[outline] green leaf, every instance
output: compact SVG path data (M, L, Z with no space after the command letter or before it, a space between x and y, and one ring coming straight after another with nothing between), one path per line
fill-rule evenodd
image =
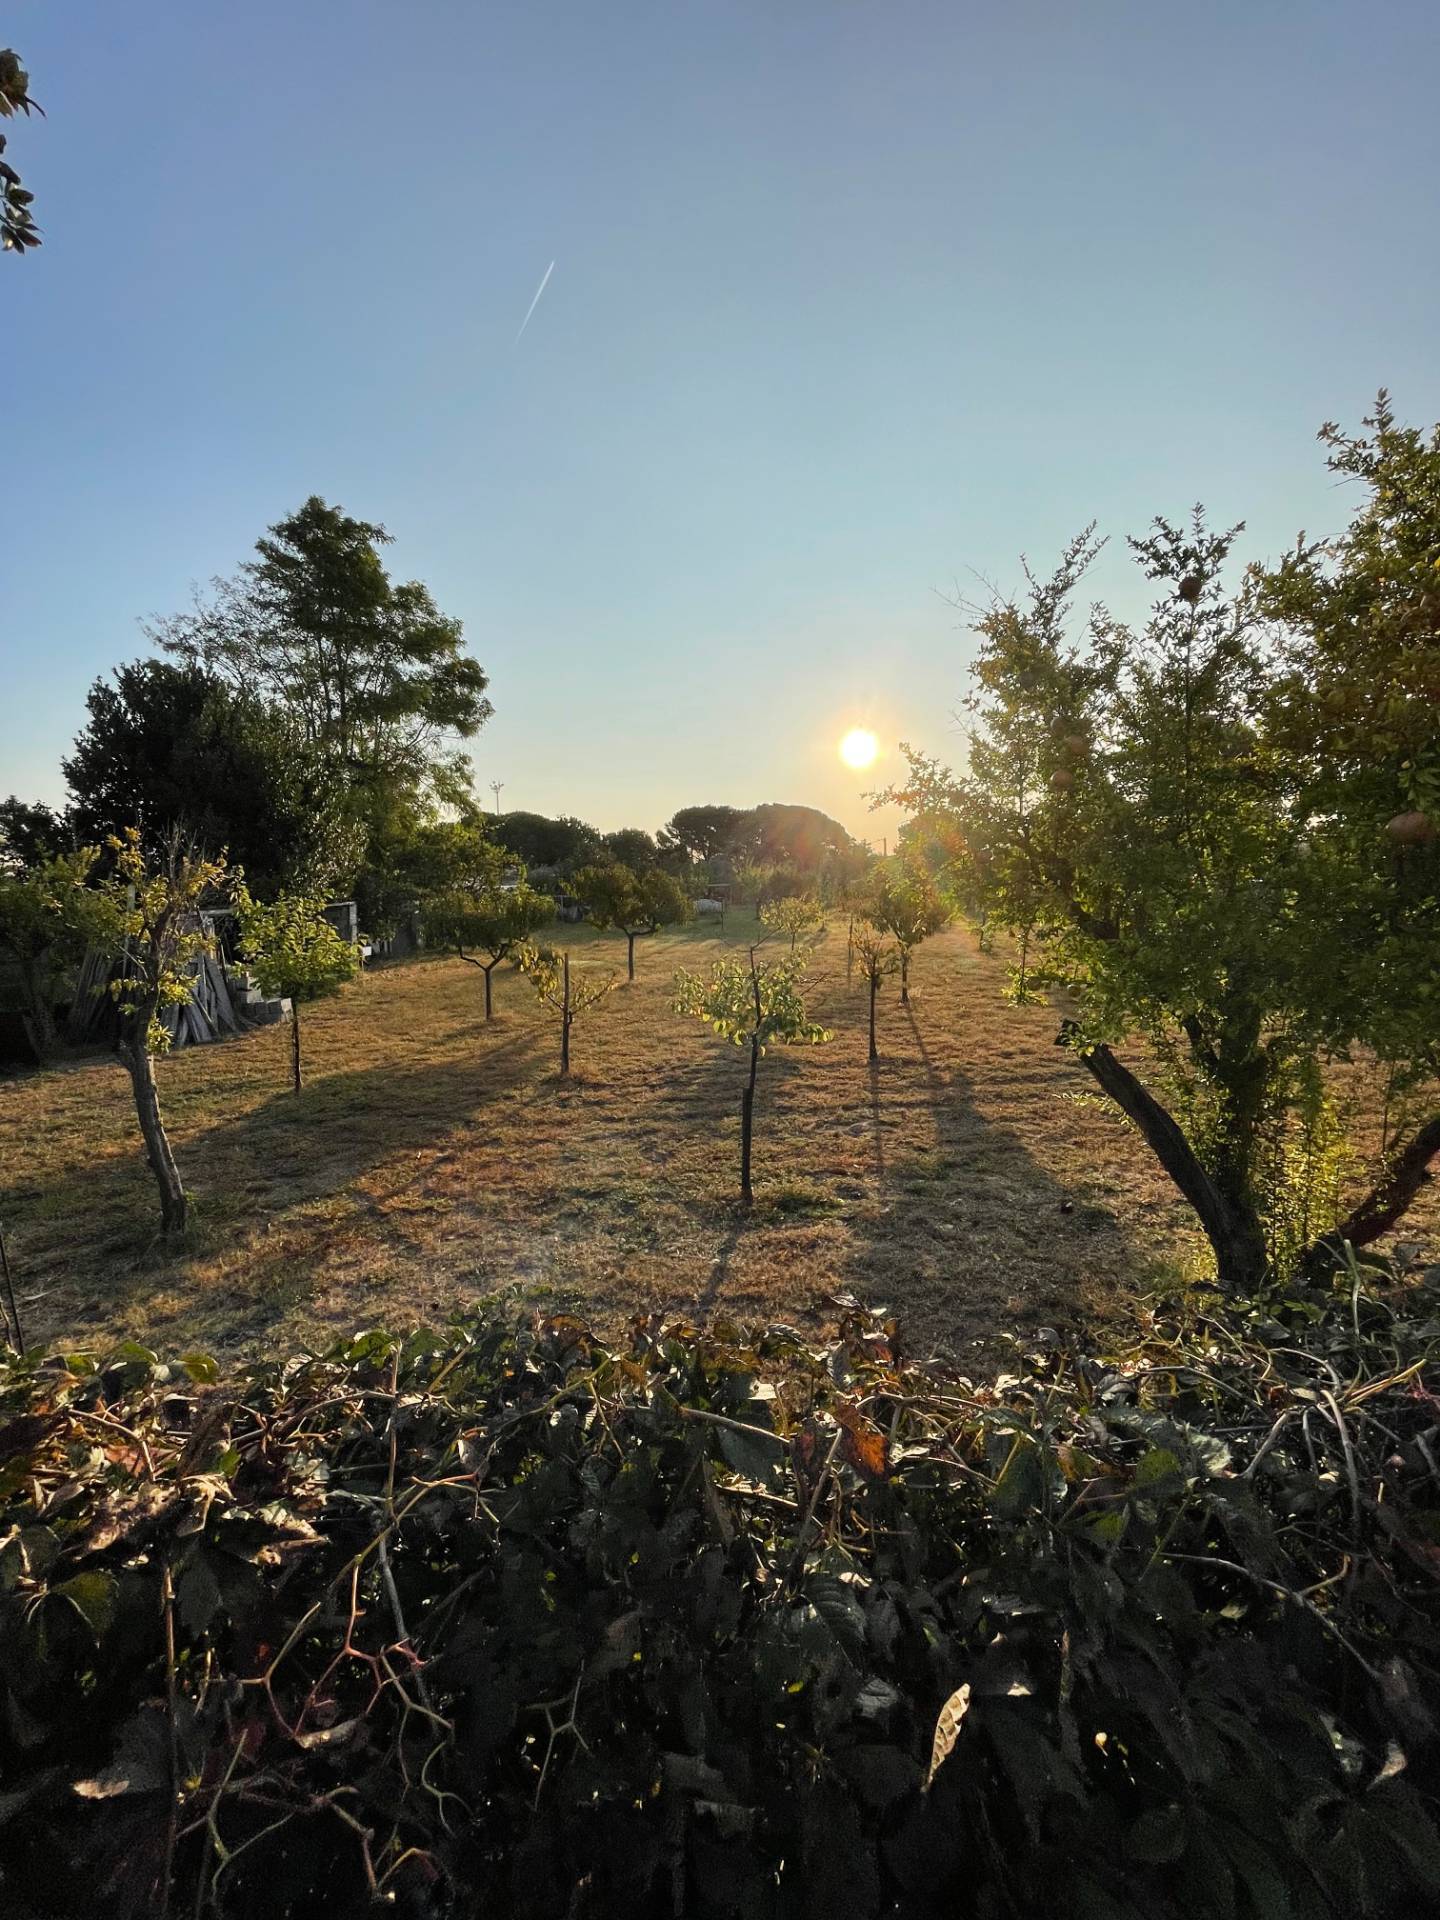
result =
M219 1377L219 1366L214 1357L206 1352L197 1351L181 1355L179 1363L193 1381L203 1384L213 1384Z
M202 1552L196 1554L181 1574L176 1584L175 1595L181 1621L187 1633L195 1638L204 1636L222 1599L220 1585L206 1555Z
M89 1627L99 1641L109 1629L114 1617L118 1588L116 1580L108 1573L93 1571L78 1574L51 1588L51 1593L68 1601Z
M758 1437L753 1439L731 1427L717 1428L719 1449L727 1464L746 1479L763 1484L775 1478L784 1451L773 1438ZM767 1422L755 1417L742 1423L756 1429L758 1436L770 1433Z

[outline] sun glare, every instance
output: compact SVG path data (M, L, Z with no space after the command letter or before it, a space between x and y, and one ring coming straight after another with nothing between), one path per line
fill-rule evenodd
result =
M874 763L878 752L878 742L874 733L864 728L854 728L845 734L839 744L840 757L847 766L854 769L865 769Z

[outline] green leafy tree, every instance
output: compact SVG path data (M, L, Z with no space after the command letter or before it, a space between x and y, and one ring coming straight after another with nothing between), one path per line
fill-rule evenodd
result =
M952 912L927 874L916 867L896 865L879 871L865 893L864 914L871 923L894 940L898 954L902 1005L909 1005L908 976L913 952L925 939L942 930L949 922Z
M495 839L528 868L550 870L567 881L579 867L598 859L602 849L601 837L596 829L585 822L569 816L553 818L520 810L502 815L494 824Z
M323 750L348 784L352 811L373 838L398 814L470 802L472 769L460 743L474 735L492 712L484 670L464 649L461 622L440 612L422 583L392 581L380 553L391 537L382 526L356 519L313 495L299 509L271 527L238 577L214 582L211 594L189 613L158 624L151 635L164 650L220 676L290 714L306 740Z
M762 924L772 931L789 937L791 954L795 952L798 940L803 936L819 929L825 925L825 911L818 899L812 894L790 894L766 901L757 912Z
M852 923L850 941L852 952L867 986L868 1000L868 1059L873 1064L878 1062L877 1029L877 998L881 981L899 970L901 963L899 951L891 935L867 920L859 919Z
M21 1016L35 1056L42 1064L52 1057L56 1048L55 1007L63 993L65 981L81 960L92 936L103 927L103 914L97 919L98 899L87 884L99 855L98 849L90 847L51 856L39 851L28 865L0 854L0 950L11 955L22 999Z
M286 996L291 1000L291 1058L293 1091L298 1094L303 1088L300 1004L337 993L342 985L355 977L360 967L360 954L323 915L324 900L299 894L283 895L268 904L254 901L242 885L236 895L241 957L266 994Z
M614 974L602 976L576 968L573 977L569 953L533 943L526 943L516 950L516 958L521 971L529 980L541 1004L559 1020L561 1035L561 1077L568 1077L570 1070L570 1037L575 1021L602 1001L614 987Z
M749 900L758 904L770 874L769 866L745 859L735 864L733 877L737 904Z
M342 768L283 711L194 662L150 659L119 667L110 680L96 681L87 698L88 720L63 768L73 796L72 822L78 837L95 842L134 826L148 852L159 858L175 836L211 852L224 847L261 898L302 885L318 889L348 885L364 852L365 836L350 812L348 780Z
M213 860L188 848L176 836L160 856L147 853L135 828L109 840L110 872L83 907L85 933L122 963L110 987L120 1013L119 1053L130 1076L141 1134L160 1198L162 1232L169 1237L185 1232L189 1201L160 1113L153 1058L169 1050L170 1036L161 1014L189 998L196 961L214 947L201 916L203 907L227 897L233 878L222 856Z
M731 852L734 838L745 817L742 811L731 806L711 804L682 808L675 813L658 836L659 848L677 858L687 868L693 862L709 861Z
M0 158L0 250L22 253L41 245L41 235L31 212L34 196L22 184L20 175L4 160ZM13 49L0 50L0 117L12 118L19 114L44 113L29 93L29 78ZM0 134L0 156L5 152L6 137Z
M43 803L28 804L11 795L0 804L0 871L17 872L74 846L76 837L68 822Z
M497 965L518 953L538 930L554 919L554 900L531 887L522 869L510 873L503 851L483 842L473 848L464 867L450 872L445 885L425 895L422 904L427 943L453 950L460 959L481 970L484 980L485 1020L492 1020L492 975Z
M707 977L680 970L676 976L676 1011L683 1016L699 1018L726 1042L749 1049L749 1066L741 1101L740 1201L745 1210L753 1207L752 1162L753 1116L759 1061L772 1045L816 1044L829 1040L830 1032L807 1015L803 995L804 960L791 956L762 965L751 948L746 966L732 961L718 961Z
M578 897L585 902L591 922L599 930L615 929L627 938L627 978L635 979L634 944L637 937L656 934L662 926L681 924L688 920L692 910L687 896L675 877L657 868L639 875L618 863L584 867L574 875L573 886Z
M1411 817L1427 813L1436 734L1423 720L1434 673L1435 559L1440 553L1440 442L1397 429L1383 403L1368 439L1331 438L1333 464L1368 487L1348 534L1324 552L1301 544L1288 563L1227 593L1223 580L1235 533L1160 522L1131 548L1159 596L1139 633L1097 611L1077 634L1067 610L1095 546L1090 534L1074 542L1050 580L1031 580L1024 603L999 603L980 619L969 772L959 780L913 760L910 799L927 815L942 792L970 849L966 884L1002 924L1042 942L1044 974L1073 998L1062 1037L1136 1127L1198 1216L1227 1290L1251 1290L1270 1273L1324 1265L1339 1238L1363 1246L1396 1224L1440 1147L1435 1095L1440 998L1440 848ZM1402 1073L1414 1098L1367 1191L1346 1208L1326 1063L1363 1047ZM1149 1043L1160 1093L1113 1049L1137 1030Z
M637 873L645 873L658 864L659 851L654 837L646 831L636 828L625 828L602 835L602 844L606 852L613 860Z

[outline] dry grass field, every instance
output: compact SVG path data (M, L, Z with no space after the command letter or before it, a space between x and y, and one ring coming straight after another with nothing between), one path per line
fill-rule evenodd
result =
M670 1010L673 974L755 937L749 913L637 943L638 981L623 983L624 940L574 931L575 961L617 971L617 990L575 1027L572 1079L558 1079L558 1029L520 976L496 971L496 1021L486 1029L480 974L453 958L379 968L339 999L304 1010L308 1086L298 1097L287 1088L288 1030L272 1029L161 1062L162 1102L198 1217L187 1244L172 1252L155 1240L155 1199L122 1069L100 1057L0 1082L0 1211L32 1339L88 1346L127 1334L171 1351L197 1345L236 1355L370 1323L434 1319L502 1287L581 1307L604 1326L655 1308L697 1315L719 1309L802 1324L825 1318L824 1295L843 1289L894 1307L914 1340L978 1358L1005 1332L1129 1313L1137 1291L1176 1274L1197 1248L1185 1214L1137 1138L1091 1094L1084 1071L1053 1044L1054 1014L1001 1001L1002 966L956 929L921 949L907 1011L891 982L881 996L881 1065L866 1065L864 988L847 985L843 924L820 936L811 953L812 1003L835 1037L820 1048L777 1050L762 1063L756 1134L757 1208L746 1219L735 1205L742 1054Z

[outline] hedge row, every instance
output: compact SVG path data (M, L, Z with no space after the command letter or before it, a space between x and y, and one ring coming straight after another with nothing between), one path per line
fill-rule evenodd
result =
M986 1386L903 1354L895 1326L842 1299L840 1339L817 1348L792 1329L645 1323L608 1348L577 1320L500 1307L448 1331L367 1332L331 1351L221 1377L204 1355L165 1366L144 1349L6 1363L0 1377L0 1905L8 1915L207 1915L827 1916L1242 1920L1427 1911L1440 1886L1436 1809L1440 1665L1440 1405L1433 1393L1440 1324L1426 1289L1373 1290L1358 1272L1335 1295L1149 1331L1134 1361L1107 1365L1051 1347Z

